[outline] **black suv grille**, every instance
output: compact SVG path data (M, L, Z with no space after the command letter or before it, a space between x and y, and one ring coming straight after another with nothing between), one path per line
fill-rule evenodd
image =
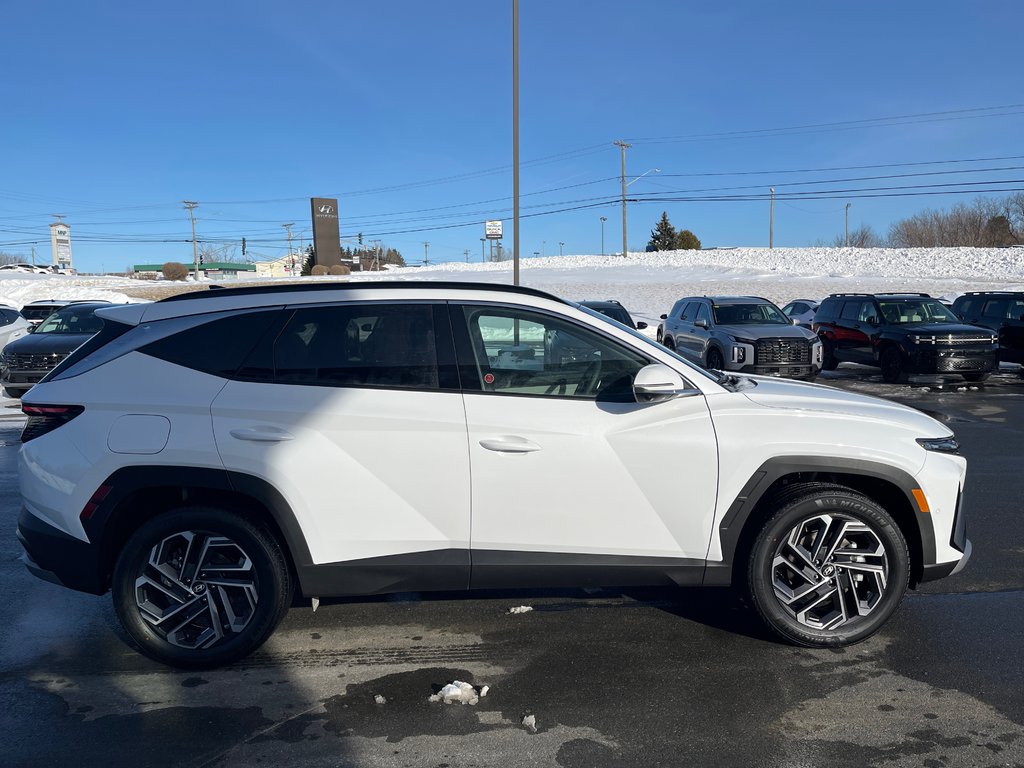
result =
M26 354L8 353L3 356L3 361L8 370L15 371L47 371L53 368L65 358L68 353L32 354Z
M757 340L755 348L755 365L784 364L808 364L811 360L811 347L809 341L798 339L769 339L765 340Z

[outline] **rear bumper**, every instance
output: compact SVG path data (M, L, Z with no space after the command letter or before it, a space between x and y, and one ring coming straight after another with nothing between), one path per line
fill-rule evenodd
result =
M68 535L23 508L18 519L17 536L24 550L23 562L31 573L40 578L75 590L96 594L104 594L107 590L106 580L101 578L98 548L92 544Z

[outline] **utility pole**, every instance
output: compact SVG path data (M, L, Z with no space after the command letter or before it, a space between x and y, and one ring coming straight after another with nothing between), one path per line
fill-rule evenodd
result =
M546 240L542 240L542 244L541 253L542 257L546 256Z
M514 241L513 250L513 283L515 287L519 285L520 232L519 167L519 0L513 0L513 209L513 237ZM518 338L518 323L515 330Z
M848 249L850 243L849 242L849 210L852 204L848 202L845 207L845 245Z
M295 261L294 254L292 250L292 235L291 228L295 223L288 223L280 225L286 229L288 241L288 252L290 259L290 276L294 276L295 268Z
M563 254L563 250L564 242L559 242L559 252L560 258Z
M769 249L773 249L773 229L774 207L774 188L770 188L771 197L770 208L770 219L769 242Z
M199 265L195 227L194 210L198 205L198 202L185 200L183 203L184 207L188 210L191 222L192 238L194 261L194 279L197 283L199 278Z
M424 244L424 259L423 263L426 267L429 263L428 251L429 247L429 242L424 241L423 246Z
M607 217L602 216L600 217L601 227L601 255L604 256L605 254L604 225L607 220Z
M34 266L36 265L35 256L35 249L34 244L31 248L31 253L32 265Z
M484 263L486 262L486 257L485 248L486 238L480 238L481 246L481 262Z
M469 263L469 255L470 251L467 249L464 250L464 255L466 263Z
M623 248L622 255L624 258L628 256L627 243L627 220L626 197L626 149L632 146L622 140L618 140L612 143L621 148L621 172L622 206L622 234Z

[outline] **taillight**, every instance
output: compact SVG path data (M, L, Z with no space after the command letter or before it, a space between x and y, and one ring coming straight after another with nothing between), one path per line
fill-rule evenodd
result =
M79 405L39 405L22 403L22 411L29 417L21 436L21 441L24 443L41 436L59 427L68 422L84 411L83 407Z

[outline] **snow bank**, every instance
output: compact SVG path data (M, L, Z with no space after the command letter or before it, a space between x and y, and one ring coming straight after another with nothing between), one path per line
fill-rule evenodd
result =
M19 309L26 304L39 300L105 300L114 303L126 303L135 301L116 289L139 283L124 278L34 275L10 272L0 274L0 303L11 305Z
M480 697L486 696L489 686L483 686L479 691L472 685L462 681L456 680L444 686L438 693L428 697L428 701L433 702L442 701L446 704L458 703L476 706Z

